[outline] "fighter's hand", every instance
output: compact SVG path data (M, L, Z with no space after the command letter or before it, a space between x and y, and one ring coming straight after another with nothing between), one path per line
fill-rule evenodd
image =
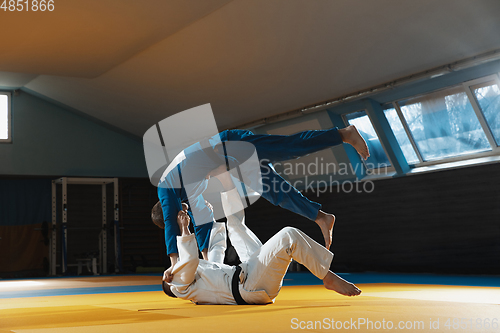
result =
M190 221L190 217L186 210L182 210L178 212L177 219L178 224L181 229L185 227L189 226Z
M171 266L166 270L164 271L163 278L162 280L168 283L171 283L173 279L173 275L172 272L173 266Z

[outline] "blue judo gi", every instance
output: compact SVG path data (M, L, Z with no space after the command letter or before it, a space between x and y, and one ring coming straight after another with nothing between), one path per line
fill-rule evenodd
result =
M321 205L308 199L277 173L271 163L298 158L343 143L337 128L327 130L312 130L300 132L292 135L265 135L255 134L247 130L228 130L220 133L208 140L212 149L219 142L242 141L252 143L256 149L260 164L263 191L261 195L270 202L314 221L316 218ZM206 221L213 221L213 212L206 206L203 192L207 187L208 182L205 178L208 173L218 167L220 163L208 157L206 152L199 143L195 143L184 150L186 158L177 165L177 171L182 170L199 179L196 186L190 186L189 194L184 186L175 186L179 173L169 172L162 181L168 186L158 186L158 195L163 210L165 225L165 238L167 254L178 253L176 238L180 233L177 222L177 214L182 208L181 203L189 198L190 208L197 210L197 216L203 216ZM191 214L192 221L200 251L208 247L212 222L197 225Z

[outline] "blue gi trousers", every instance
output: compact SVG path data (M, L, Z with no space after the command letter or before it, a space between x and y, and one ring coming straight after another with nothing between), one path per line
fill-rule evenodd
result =
M292 135L266 135L254 134L250 131L244 130L229 130L220 133L220 141L243 141L250 142L255 146L260 163L263 189L262 197L274 204L314 221L316 218L321 205L308 199L278 174L272 167L272 163L301 157L343 143L337 128L327 130L313 130L300 132ZM162 206L165 222L165 240L168 254L177 253L176 236L180 234L177 223L177 214L182 209L181 202L187 200L186 190L181 189L158 186L158 195ZM199 225L192 219L197 240L200 250L208 248L212 223L207 223ZM201 195L194 200L190 199L191 204L196 203L197 209L202 210L210 217L211 211L205 205L203 197ZM203 165L206 169L205 175L218 166L217 165ZM183 162L188 166L190 162L187 157Z

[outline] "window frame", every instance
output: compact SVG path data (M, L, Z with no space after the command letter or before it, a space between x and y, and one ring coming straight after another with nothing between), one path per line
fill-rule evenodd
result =
M7 118L8 126L7 135L7 139L0 139L0 144L5 143L12 143L12 119L11 104L11 100L12 96L11 92L0 91L0 95L6 95L7 97Z
M406 133L419 161L418 163L410 165L410 166L415 165L419 165L425 162L417 145L414 139L410 129L402 112L399 105L396 101L395 101L388 105L391 105L395 109L398 116ZM385 108L389 110L389 107Z
M480 107L475 94L472 89L472 86L492 81L496 82L497 85L500 89L500 79L497 74L493 74L488 76L464 82L463 85L469 99L473 101L472 106L481 125L492 148L492 152L500 153L500 142L497 143L484 115Z
M370 169L368 168L365 160L360 157L360 159L364 166L366 170L368 175L379 175L381 170L384 170L384 173L388 173L395 172L394 162L392 161L387 152L387 149L384 144L380 138L381 137L375 126L373 124L373 120L370 115L366 108L363 108L348 112L342 114L341 117L343 121L345 126L351 126L347 119L347 115L355 113L364 111L368 118L377 136L387 158L391 164L390 166L381 167Z
M497 146L496 142L486 121L473 92L472 91L471 86L494 80L500 86L500 73L494 73L494 74L471 80L469 80L423 93L405 97L385 104L384 109L389 108L389 105L395 108L398 115L413 148L419 160L418 163L409 166L413 168L433 166L445 163L463 161L479 158L494 156L498 156L500 153L500 146ZM461 85L465 91L468 98L491 147L491 151L476 153L430 161L426 161L424 160L413 136L410 130L407 122L399 106L399 102L444 90Z

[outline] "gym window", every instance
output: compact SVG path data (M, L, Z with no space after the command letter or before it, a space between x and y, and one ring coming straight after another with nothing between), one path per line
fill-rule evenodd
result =
M397 141L401 148L404 156L409 164L415 164L419 162L419 159L416 153L414 148L411 143L406 131L395 108L385 109L384 112L386 117L393 131Z
M11 120L10 99L10 93L4 93L0 92L0 143L5 142L11 142Z
M499 79L497 75L487 77L471 81L429 93L397 101L390 104L384 113L390 125L408 163L413 164L435 163L447 159L458 159L495 154L499 152L500 134L500 98Z

